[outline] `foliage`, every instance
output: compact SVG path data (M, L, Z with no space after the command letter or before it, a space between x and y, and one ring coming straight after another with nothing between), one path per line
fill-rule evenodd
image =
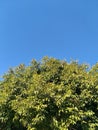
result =
M10 69L8 73L3 76L3 81L0 82L0 130L98 130L98 73L98 63L88 71L87 65L81 64L76 63L78 62L73 61L69 63L56 59L52 58L44 57L40 63L35 60L33 60L29 66L21 65L14 69Z

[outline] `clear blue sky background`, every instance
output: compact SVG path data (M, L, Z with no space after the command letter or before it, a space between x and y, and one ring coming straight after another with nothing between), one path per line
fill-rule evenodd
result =
M54 57L56 58L69 60L72 59L79 60L79 62L84 63L88 63L91 65L95 64L98 60L98 0L0 0L0 75L7 71L9 67L17 66L21 63L29 64L30 62L33 58L39 60L44 56Z

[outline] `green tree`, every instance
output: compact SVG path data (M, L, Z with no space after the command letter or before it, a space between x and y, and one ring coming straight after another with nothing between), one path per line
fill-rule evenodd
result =
M87 69L87 65L81 64L76 63L78 62L73 61L69 63L56 59L52 58L44 57L40 63L35 60L33 60L29 66L21 65L14 69L10 69L8 73L3 76L3 80L0 84L0 130L98 130L98 77L97 64L89 70Z

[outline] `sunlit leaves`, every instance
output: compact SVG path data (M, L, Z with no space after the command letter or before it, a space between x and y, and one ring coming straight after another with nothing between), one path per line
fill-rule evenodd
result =
M37 62L36 60L32 60L31 64L28 67L23 64L15 68L11 69L3 76L4 80L0 84L0 129L5 130L62 130L98 130L98 66L97 64L89 70L87 65L83 64L79 64L75 60L69 63L53 58L44 57L41 62Z

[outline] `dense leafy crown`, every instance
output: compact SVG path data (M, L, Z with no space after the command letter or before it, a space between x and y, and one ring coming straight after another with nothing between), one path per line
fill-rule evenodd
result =
M21 65L14 69L10 69L8 73L3 76L3 81L0 82L0 130L98 130L98 64L91 68L92 69L87 69L87 65L81 64L76 63L78 62L74 62L67 63L67 62L52 58L44 57L42 61L40 62L33 60L29 66Z

